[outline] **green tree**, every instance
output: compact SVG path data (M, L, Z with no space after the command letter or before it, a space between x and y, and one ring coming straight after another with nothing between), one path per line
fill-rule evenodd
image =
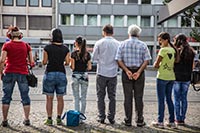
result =
M200 28L196 28L196 27L200 27L200 6L196 6L198 5L194 6L183 12L184 16L182 18L182 25L190 25L190 21L187 21L193 19L195 22L195 28L192 28L192 31L190 32L190 36L196 40L196 41L200 42ZM164 0L163 3L165 5L171 1L173 0Z

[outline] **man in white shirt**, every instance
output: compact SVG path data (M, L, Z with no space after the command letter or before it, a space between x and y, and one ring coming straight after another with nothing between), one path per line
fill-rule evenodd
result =
M104 123L106 118L105 109L105 98L106 92L107 90L109 101L108 113L107 117L110 123L113 124L115 123L115 119L116 105L116 93L117 79L118 65L115 59L115 58L119 44L117 40L112 37L113 35L113 28L110 24L103 26L103 32L102 30L103 38L99 40L95 43L93 54L93 58L92 59L97 62L97 72L96 85L97 97L98 115L98 119L97 121L103 124Z

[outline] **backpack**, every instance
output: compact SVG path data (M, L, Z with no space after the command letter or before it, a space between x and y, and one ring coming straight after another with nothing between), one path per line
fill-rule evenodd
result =
M66 112L65 112L63 116L62 117L63 120L66 116L66 126L79 126L80 120L86 120L86 116L82 113L78 112L80 111L74 110L70 110Z

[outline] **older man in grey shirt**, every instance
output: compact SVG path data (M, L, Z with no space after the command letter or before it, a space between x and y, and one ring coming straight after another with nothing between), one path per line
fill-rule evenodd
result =
M98 113L98 117L97 121L103 124L105 121L106 116L105 111L105 101L104 101L106 93L106 88L107 90L109 100L108 115L107 117L110 123L113 124L115 123L115 119L116 105L116 97L115 99L116 93L117 79L118 65L115 59L115 58L119 44L117 40L112 37L113 33L113 27L110 25L105 25L103 29L102 33L104 37L96 42L94 47L93 56L93 61L97 61L97 72L96 85L97 97Z

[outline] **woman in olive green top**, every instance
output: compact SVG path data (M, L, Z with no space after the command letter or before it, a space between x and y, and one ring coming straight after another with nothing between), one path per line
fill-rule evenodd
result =
M159 43L161 48L159 52L156 60L153 67L158 68L157 79L157 87L158 107L158 116L157 121L153 122L152 125L159 128L164 128L163 120L164 120L165 100L166 99L167 104L169 112L169 120L167 124L167 126L174 128L175 128L174 119L174 108L171 96L172 96L172 89L175 78L174 69L173 71L176 53L176 50L170 42L170 36L168 33L164 32L163 32L159 34L158 39Z

